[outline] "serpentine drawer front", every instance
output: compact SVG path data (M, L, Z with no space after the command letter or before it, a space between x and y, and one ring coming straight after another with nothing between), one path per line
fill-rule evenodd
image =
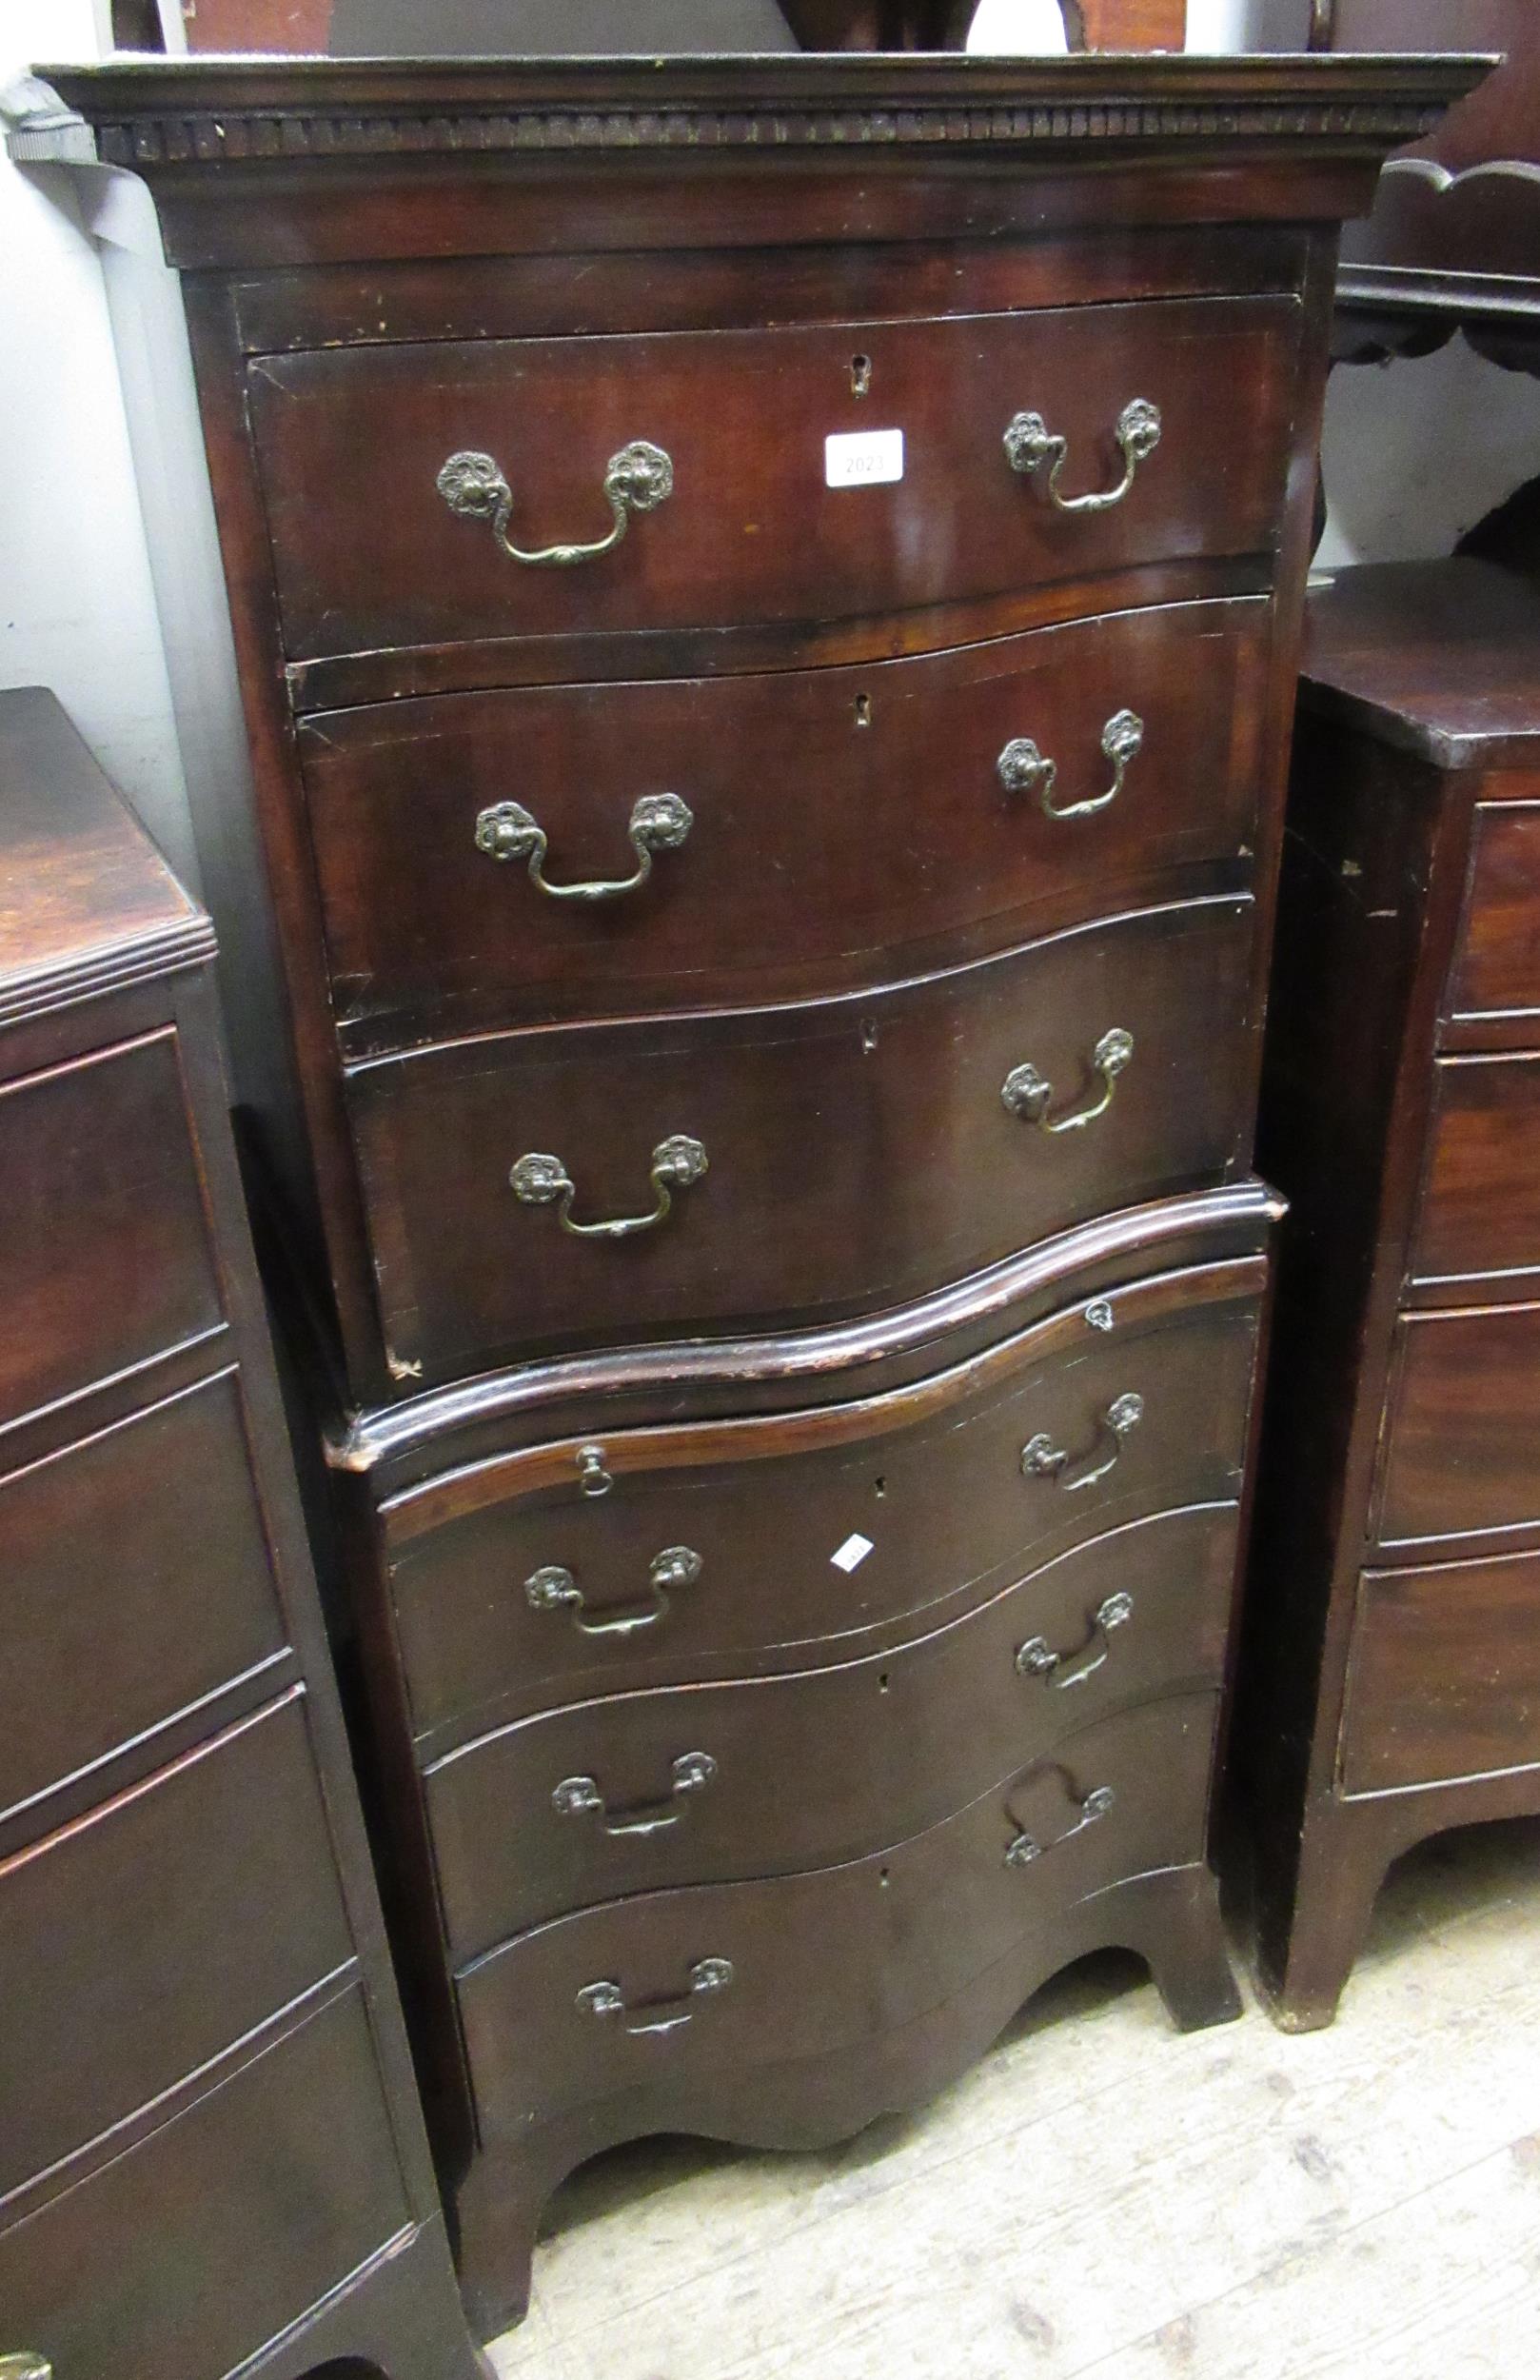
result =
M934 1824L1028 1753L1045 1753L1067 1732L1120 1704L1221 1680L1235 1550L1236 1507L1222 1503L1160 1516L1096 1539L935 1634L851 1664L759 1679L651 1690L554 1711L465 1745L427 1770L424 1790L449 1948L458 1961L571 1910L665 1885L714 1883L840 1863Z
M1533 887L1540 875L1540 798L1531 798L1477 803L1473 817L1467 910L1453 962L1449 999L1449 1026L1491 1046L1505 1046L1516 1031L1531 1046L1540 1016L1540 930L1535 922Z
M298 729L339 1030L348 1055L365 1055L477 1026L809 991L900 972L903 953L960 956L1009 945L1024 918L1062 924L1110 909L1116 888L1206 867L1233 885L1250 883L1258 832L1258 756L1271 606L1254 599L1135 611L932 655L851 668L444 696L312 716Z
M602 1448L605 1492L584 1493L574 1441L495 1459L405 1491L383 1513L398 1635L422 1757L430 1757L500 1717L649 1682L701 1677L749 1655L755 1670L795 1668L818 1648L853 1657L918 1613L942 1616L1064 1547L1158 1509L1226 1500L1238 1489L1257 1330L1257 1301L1239 1266L1218 1264L1155 1278L1067 1308L944 1374L883 1396L776 1417L607 1435Z
M463 1043L354 1071L348 1087L369 1212L379 1299L393 1360L425 1381L489 1362L516 1348L848 1312L907 1297L1096 1212L1227 1175L1243 1146L1250 1084L1237 1021L1248 1005L1254 904L1232 897L1137 914L973 967L863 997L714 1018L564 1028Z
M1167 1700L1079 1732L1044 1757L1020 1763L959 1814L914 1839L858 1862L778 1879L640 1894L552 1923L489 1953L460 1973L457 1994L477 2083L478 2121L494 2137L610 2094L642 2094L642 2130L691 2121L690 2086L746 2067L777 2070L779 2091L798 2094L797 2064L845 2052L915 2020L994 1968L1007 1967L994 2030L1055 1964L1074 1907L1142 1873L1201 1860L1216 1699L1198 1695Z
M1271 555L1279 535L1290 427L1286 392L1303 328L1292 299L1229 299L1073 307L1030 314L645 336L392 346L258 358L249 367L249 401L272 541L285 647L295 658L503 637L795 622L899 610L1175 559ZM901 461L890 486L831 486L825 437L882 428L901 433Z
M1056 1967L1112 1945L1142 1955L1180 2024L1236 2014L1206 1836L1275 1197L1252 1170L1256 1085L1339 222L1476 73L1467 62L1082 55L1056 61L850 54L677 59L195 62L62 74L104 157L149 179L184 289L252 762L252 818L217 817L245 1104L273 1180L282 1302L317 1392L390 1884L465 2296L484 2336L523 2311L541 2205L563 2175L608 2142L663 2128L757 2141L832 2141L949 2083Z
M1533 1385L1540 1373L1540 1304L1522 1304L1471 1313L1411 1314L1399 1325L1392 1362L1381 1458L1376 1526L1383 1544L1540 1526L1540 1415Z

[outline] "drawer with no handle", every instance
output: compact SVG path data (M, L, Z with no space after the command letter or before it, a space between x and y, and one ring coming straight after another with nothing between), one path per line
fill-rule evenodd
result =
M354 1956L300 1695L295 1692L93 1812L0 1864L0 2004L5 2010L5 2124L0 2130L0 2197L128 2118L351 1961Z

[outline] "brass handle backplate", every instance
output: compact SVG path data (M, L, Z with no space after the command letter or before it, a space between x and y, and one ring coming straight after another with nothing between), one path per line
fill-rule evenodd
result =
M1050 1115L1054 1085L1030 1061L1012 1069L1001 1088L1001 1100L1010 1114L1055 1136L1080 1129L1101 1117L1113 1103L1116 1079L1131 1062L1135 1047L1132 1035L1118 1026L1102 1035L1092 1053L1092 1068L1102 1080L1101 1095L1083 1106L1055 1118Z
M535 549L521 548L507 534L513 501L509 484L499 463L489 454L461 449L447 459L437 475L436 488L451 511L461 518L490 521L498 545L512 561L531 566L567 566L599 557L612 550L625 535L631 511L649 512L662 503L673 491L673 465L666 451L649 442L636 440L609 458L602 487L612 513L612 526L607 534L590 542L564 543Z
M1132 1595L1120 1591L1106 1598L1093 1616L1086 1643L1074 1655L1056 1653L1041 1635L1023 1642L1014 1656L1017 1674L1050 1681L1056 1689L1069 1689L1090 1678L1107 1660L1111 1652L1110 1634L1132 1619L1134 1605Z
M731 1961L722 1957L707 1957L695 1962L689 1970L686 1993L659 2001L629 2006L620 1985L612 1980L600 1980L582 1987L576 1996L576 2006L601 2018L624 2017L624 2032L635 2036L666 2034L688 2023L697 2013L696 2003L703 1996L722 1991L732 1984L735 1972Z
M1071 497L1062 494L1059 484L1067 459L1068 440L1049 431L1042 416L1034 410L1017 413L1004 433L1004 448L1012 469L1024 477L1038 474L1047 466L1046 491L1056 509L1068 514L1102 513L1121 503L1132 489L1138 466L1155 452L1163 432L1159 407L1144 398L1135 398L1123 407L1114 432L1123 458L1123 476L1116 486Z
M1076 1461L1045 1432L1037 1433L1021 1450L1021 1470L1026 1477L1052 1478L1058 1488L1072 1493L1091 1486L1108 1475L1120 1458L1125 1439L1143 1418L1144 1401L1137 1393L1129 1391L1113 1401L1099 1420L1096 1443L1090 1453Z
M659 1553L649 1565L650 1598L645 1604L624 1606L600 1617L585 1617L584 1594L570 1569L560 1565L543 1565L523 1581L528 1605L537 1612L567 1611L577 1633L591 1637L630 1636L661 1622L670 1612L669 1591L696 1583L702 1572L701 1557L691 1548L676 1545Z
M670 1793L664 1799L612 1814L595 1778L586 1775L565 1778L553 1789L551 1799L555 1812L563 1816L599 1815L606 1835L615 1837L649 1835L679 1825L687 1813L684 1797L708 1786L719 1773L715 1757L701 1751L681 1755L672 1764Z
M550 899L592 903L615 898L641 887L651 874L654 853L680 847L688 837L694 818L685 802L671 792L641 796L633 805L626 833L638 860L635 869L623 878L584 880L564 883L553 883L543 873L548 836L530 811L519 803L506 801L482 810L475 821L476 848L498 862L525 862L530 881Z
M0 2354L0 2380L52 2380L53 2368L49 2360L41 2354L30 2350L17 2350Z
M1101 752L1114 765L1114 782L1104 793L1061 805L1054 800L1057 772L1056 761L1044 755L1032 738L1015 738L1005 745L997 761L998 779L1010 793L1036 793L1045 815L1056 821L1071 821L1093 816L1109 807L1123 790L1128 768L1142 747L1144 724L1134 712L1122 709L1107 722L1101 737Z
M1076 1814L1074 1822L1059 1835L1046 1841L1024 1831L1017 1834L1007 1846L1004 1854L1005 1865L1015 1868L1024 1867L1070 1840L1111 1812L1116 1798L1110 1786L1098 1786L1078 1800L1071 1794L1072 1806Z
M658 1143L651 1153L650 1178L656 1200L652 1210L645 1215L583 1223L572 1220L571 1209L577 1189L560 1157L541 1152L526 1153L514 1163L509 1173L509 1183L521 1203L533 1206L558 1204L561 1228L576 1237L616 1241L658 1226L671 1211L673 1192L693 1185L708 1171L708 1160L701 1142L686 1135L674 1135Z

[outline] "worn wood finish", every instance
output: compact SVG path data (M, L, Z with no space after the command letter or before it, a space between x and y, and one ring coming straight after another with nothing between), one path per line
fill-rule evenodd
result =
M6 1548L6 1658L0 1674L0 1827L65 1777L104 1763L236 1680L283 1667L287 1645L266 1532L251 1482L249 1442L237 1375L225 1371L0 1479L0 1534ZM217 1603L207 1593L211 1575L228 1583Z
M1168 1503L1225 1498L1237 1489L1256 1333L1254 1299L1237 1297L1227 1267L1188 1279L1176 1312L1142 1319L1135 1298L1107 1331L1086 1325L1056 1350L1056 1319L996 1345L989 1357L871 1400L717 1427L680 1423L647 1436L634 1470L625 1444L605 1438L605 1464L621 1483L611 1498L581 1497L571 1450L562 1478L543 1478L531 1462L495 1462L396 1497L384 1509L395 1617L417 1735L425 1755L464 1733L472 1715L513 1716L561 1699L702 1676L749 1655L756 1673L791 1669L816 1653L859 1654L914 1615L942 1616L1034 1559ZM1141 1398L1143 1414L1104 1476L1069 1490L1022 1471L1022 1449L1042 1432L1068 1454L1102 1458L1105 1411L1129 1394ZM524 1581L552 1564L569 1571L582 1605L535 1609ZM681 1545L700 1558L700 1578L659 1594L650 1576L657 1557ZM854 1539L871 1547L847 1572L830 1558Z
M234 2369L252 2339L273 2339L306 2319L337 2284L357 2272L366 2291L370 2261L408 2237L363 1995L355 1985L275 2042L263 2042L178 2116L75 2188L45 2199L0 2232L0 2293L8 2332L62 2370L121 2372L127 2380L159 2380L167 2371L217 2372ZM155 2253L146 2257L146 2230L152 2223Z
M751 1326L896 1301L1092 1214L1110 1199L1127 1204L1236 1171L1246 1130L1245 1041L1234 1030L1215 1047L1210 1021L1244 1017L1254 924L1252 902L1229 898L1140 915L977 967L865 998L686 1021L580 1026L460 1044L357 1070L349 1080L389 1359L399 1377L430 1381L526 1349L731 1324ZM576 1221L648 1214L651 1150L680 1133L706 1148L710 1172L681 1191L661 1226L615 1243L566 1235L553 1207L521 1204L510 1188L510 1168L530 1151L561 1157L577 1187ZM1014 1069L1030 1061L1055 1087L1055 1119L1103 1096L1093 1055L1103 1035L1119 1027L1133 1034L1135 1052L1102 1118L1056 1138L1006 1109L1001 1088Z
M330 1440L368 1689L391 1890L470 2304L489 2323L521 2302L537 2210L555 2178L597 2147L663 2123L760 2140L831 2138L955 2074L1053 1966L1113 1940L1148 1956L1180 2022L1234 2013L1204 1851L1270 1197L1247 1178L1337 222L1471 69L1318 61L882 59L740 62L244 66L63 78L95 124L99 153L149 176L189 313L314 1181L285 1181L325 1241L344 1382ZM1204 1541L1150 1669L1123 1639L1070 1696L1148 1696L1103 1729L1115 1801L1026 1872L965 1799L1039 1752L1041 1719L1017 1721L1012 1615L1036 1597L1068 1632L1127 1548ZM546 1863L510 1746L551 1744L646 1792L685 1709L731 1734L714 1837L652 1878ZM601 1610L652 1559L676 1511L706 1540L695 1634L598 1673L530 1643L524 1548L560 1515ZM478 808L521 800L549 832L551 875L605 866L644 766L701 807L687 842L610 911L562 911L464 842ZM499 457L522 538L587 536L608 454L638 436L668 446L676 487L602 557L527 573L435 492L446 455L473 445ZM745 2004L767 2040L664 2089L669 2045L710 2040L726 1997L671 2013L638 2088L618 2000L680 1991L717 1907L744 1911ZM1069 845L989 789L998 735L1034 736L1077 790L1116 708L1137 709L1147 741L1117 801ZM645 1211L650 1151L683 1131L710 1157L659 1230L598 1244L512 1197L517 1158L557 1152L582 1220ZM1113 504L1062 512L1002 451L1010 416L1036 407L1069 443L1061 493L1116 487L1115 422L1135 395L1159 404L1163 434ZM1103 1115L1050 1140L1001 1103L1008 1072L1036 1065L1063 1105L1096 1093L1096 1042L1117 1024L1135 1045ZM1147 1339L1150 1403L1082 1519L1035 1519L1068 1485ZM829 490L824 438L883 426L904 433L904 478ZM536 1925L455 1982L465 1942L615 1889L581 1919L587 1972L544 1963L567 1922ZM1024 1406L1053 1386L1064 1487L1020 1471ZM1055 1751L1025 1796L1047 1838L1077 1810ZM884 1550L831 1573L853 1533ZM1015 1470L969 1478L997 1444Z
M489 637L642 633L871 615L1175 559L1271 552L1278 534L1289 430L1288 393L1301 311L1288 300L1219 300L986 317L549 342L440 343L256 359L249 371L249 405L273 545L284 647L296 658ZM643 438L672 460L673 494L632 525L615 550L574 571L523 568L502 552L486 521L456 517L434 484L446 460L464 449L492 455L515 494L509 535L523 549L604 536L611 523L600 487L609 457ZM1124 502L1104 513L1067 516L1010 466L1001 441L1015 414L1033 409L1070 440L1067 488L1116 487L1125 467L1112 432L1125 406L1140 397L1159 407L1163 434ZM905 439L902 481L878 489L824 485L824 436L898 427ZM1216 418L1204 391L1218 380L1229 397ZM378 457L379 485L360 471L360 454Z
M298 1689L290 1695L55 1835L42 1837L0 1865L0 1985L7 2010L8 2073L0 2197L125 2120L353 1960ZM188 1844L207 1846L194 1888L189 1890Z
M803 2147L931 2094L982 2051L1026 1996L1063 1959L1116 1943L1146 1957L1177 2023L1197 2025L1234 2014L1238 2003L1212 1925L1213 1879L1198 1860L1215 1711L1212 1697L1182 1697L1085 1731L1045 1761L1030 1765L939 1828L858 1864L796 1878L634 1898L549 1926L492 1953L458 1978L458 2000L479 2083L478 2114L485 2148L462 2211L469 2289L488 2323L521 2301L537 2208L560 2173L610 2141L650 2132L687 2130L780 2147ZM662 2038L627 2035L624 2017L596 2017L576 1996L588 1982L612 1979L644 2023L652 2003L675 2004L694 1958L727 1958L733 1982L689 2008L689 2021ZM1106 1815L1065 1841L1077 1806L1098 1786L1114 1795ZM1006 1866L1005 1848L1025 1830L1041 1833L1043 1854L1023 1866ZM1164 1782L1158 1809L1144 1781L1157 1763Z
M10 1321L0 1347L0 1428L76 1396L109 1376L138 1367L180 1343L214 1334L223 1319L175 1034L165 1030L138 1041L101 1050L0 1086L0 1175L14 1185L0 1250L0 1296Z
M800 993L904 973L907 962L1005 946L1027 919L1067 922L1093 903L1103 912L1122 887L1207 867L1216 882L1248 883L1259 832L1257 769L1270 610L1258 602L1134 612L866 669L537 689L393 704L306 718L299 735L340 1039L347 1055L365 1055L474 1028L543 1021L593 1005L633 1010ZM552 899L530 881L524 861L501 862L477 846L479 817L516 798L549 838L542 871L556 885L627 878L638 863L625 831L637 799L667 790L692 812L687 843L657 855L645 884L602 902ZM1103 744L1110 723L1128 710L1142 724L1142 743L1110 808L1065 821L1046 811L1103 800L1119 776ZM1016 739L1031 739L1057 776L1014 791L1000 781L1000 754Z
M1360 1584L1342 1727L1340 1775L1345 1795L1372 1794L1540 1765L1540 1561L1527 1554L1478 1561L1365 1573Z
M209 976L212 938L48 696L0 694L0 886L10 936L0 975L0 1178L6 1211L5 1466L0 1481L0 1995L7 2011L0 2081L0 2324L4 2346L70 2369L196 2380L241 2366L270 2380L297 2377L308 2335L372 2352L397 2298L390 2259L410 2264L421 2313L380 2370L411 2380L469 2380L474 2357L458 2311L302 1528L234 1160Z
M1540 1804L1524 1744L1529 1727L1525 1552L1540 1540L1540 1455L1531 1422L1540 1310L1527 1302L1532 1026L1518 1013L1534 937L1534 887L1514 863L1510 827L1523 827L1540 787L1534 765L1532 592L1469 562L1349 571L1313 600L1263 1103L1262 1159L1294 1203L1284 1244L1232 1784L1254 1835L1259 1963L1281 2022L1295 2028L1329 2022L1389 1862L1425 1833Z
M1190 1687L1221 1684L1236 1550L1236 1506L1225 1503L1160 1516L1099 1537L927 1636L846 1664L753 1680L661 1687L557 1709L465 1742L425 1769L424 1784L448 1952L457 1962L570 1911L635 1894L838 1866L936 1823L1030 1752L1046 1754L1068 1731L1116 1709ZM1017 1665L1022 1647L1041 1641L1066 1670L1103 1656L1093 1676L1070 1688ZM556 1808L555 1790L571 1777L590 1780L604 1808L574 1814ZM673 1791L674 1762L701 1751L716 1770L699 1789ZM1106 1631L1096 1616L1114 1597L1128 1597L1128 1619ZM816 1776L817 1791L787 1792L789 1779ZM851 1748L836 1767L828 1759L833 1745ZM655 1819L657 1832L625 1832Z
M1540 918L1536 912L1534 886L1540 876L1540 800L1481 804L1475 819L1469 902L1450 989L1449 1013L1451 1026L1533 1029L1540 1015Z
M1483 1302L1540 1286L1540 1054L1443 1060L1438 1062L1427 1180L1419 1223L1410 1260L1411 1286L1427 1303Z
M1540 1523L1540 1419L1529 1390L1540 1354L1540 1304L1487 1308L1468 1315L1412 1314L1399 1326L1393 1354L1375 1524L1380 1543L1460 1536Z

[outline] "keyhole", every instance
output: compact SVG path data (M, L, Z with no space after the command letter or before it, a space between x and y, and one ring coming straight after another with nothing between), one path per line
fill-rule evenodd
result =
M878 1497L884 1497L887 1492L885 1476L879 1476L875 1481L875 1492Z
M890 1677L888 1673L880 1673L878 1679L879 1693L886 1695L890 1688Z
M872 1020L862 1021L860 1031L860 1043L863 1053L872 1054L877 1049L879 1037L877 1023Z
M858 728L868 728L872 722L872 704L869 695L862 693L856 696L855 703L855 724Z
M870 357L864 354L857 354L851 359L850 373L852 393L859 398L864 398L869 392L872 375L872 363Z

